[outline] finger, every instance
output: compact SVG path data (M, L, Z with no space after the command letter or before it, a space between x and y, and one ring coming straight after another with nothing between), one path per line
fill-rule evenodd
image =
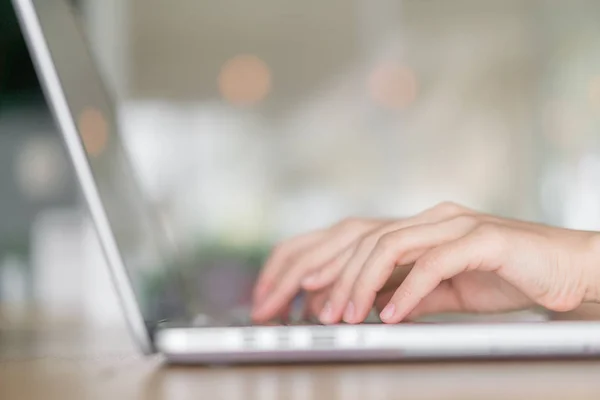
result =
M269 318L277 308L281 307L281 303L287 301L298 290L296 282L304 272L298 271L287 273L283 266L287 250L285 246L274 256L274 260L267 268L258 290L260 301L253 313L257 319ZM450 203L444 203L425 211L415 217L400 221L393 224L388 224L381 233L385 233L389 231L414 224L422 223L472 211ZM375 226L385 222L381 220L345 220L334 229L343 232L365 232ZM329 284L338 277L341 268L334 261L323 274L323 281L314 287L322 287ZM368 253L367 249L360 252L360 264ZM276 282L275 273L285 276L285 280ZM264 299L265 294L271 292L268 299ZM325 247L332 248L332 246L325 244ZM300 263L306 265L306 260Z
M332 284L337 278L352 255L354 250L354 246L348 246L345 250L321 268L305 277L301 283L303 289L310 291L320 290L321 289Z
M370 235L352 250L352 255L344 266L339 272L337 280L333 285L332 293L323 310L319 317L323 324L331 324L339 321L348 299L347 293L352 282L360 270L360 266L368 256L371 249L376 241L376 236Z
M420 302L407 316L405 320L413 321L424 316L442 313L463 311L463 306L455 290L450 281L444 281ZM376 311L381 312L390 301L394 294L394 290L379 293L376 298L374 303Z
M281 307L292 299L298 292L301 288L300 284L307 273L318 268L324 261L325 263L330 252L327 246L328 242L313 250L301 258L300 262L290 267L288 271L283 271L278 280L274 281L271 292L266 295L263 302L256 305L253 311L253 318L259 321L271 318Z
M450 281L443 281L429 294L423 298L411 312L407 315L406 320L410 320L413 321L424 316L452 312L457 312L462 311L462 304L457 294Z
M287 266L287 264L294 254L312 245L322 239L326 231L316 231L287 241L276 247L269 257L258 278L255 286L253 295L254 299L254 303L258 303L262 301L267 293L271 290L275 279L283 268Z
M253 312L253 317L258 321L271 318L274 312L287 302L291 300L300 289L301 281L305 278L307 274L319 268L324 264L331 260L345 247L350 243L354 241L365 232L372 228L371 221L366 221L362 223L357 223L351 226L342 225L336 229L321 242L314 246L296 259L287 269L282 269L278 277L271 281L271 290L261 302L257 304Z
M352 256L345 265L341 273L334 271L331 273L338 278L332 290L332 296L320 316L321 321L326 324L334 323L339 321L344 313L348 314L349 319L353 319L354 309L354 304L348 304L352 288L356 279L368 257L381 237L391 232L409 227L438 222L461 215L471 215L475 214L473 211L450 203L443 203L414 217L388 224L376 230L365 237L357 244ZM329 271L323 271L323 273L329 273Z
M416 218L420 218L425 222L436 222L447 219L455 217L462 215L471 215L480 214L469 208L456 204L452 202L443 202L418 214L417 214Z
M368 233L370 230L363 230L361 235L355 237L353 241L349 243L345 250L341 252L334 258L322 266L306 276L301 283L303 289L311 291L319 290L332 284L338 277L356 250L356 248L360 242L360 237ZM383 226L383 229L393 229L387 226L394 226L404 222L393 222L379 221L378 226ZM373 231L378 233L379 229Z
M473 216L461 216L438 223L420 225L403 229L387 234L380 239L364 264L353 285L350 301L353 307L353 314L344 315L346 322L353 323L362 322L371 308L376 295L384 286L398 265L403 265L414 262L431 248L460 238L472 231L478 224L477 218Z
M304 278L301 283L303 289L310 291L318 290L331 285L336 281L356 251L358 244L353 244L347 248L335 258L322 267L318 269ZM421 254L420 250L418 254Z
M504 236L499 227L489 228L485 227L476 229L471 233L455 241L444 244L429 251L416 261L415 265L407 277L398 289L388 304L380 314L382 321L388 323L397 323L403 319L429 294L443 281L451 278L463 272L475 270L496 271L503 263Z
M412 264L405 266L400 266L394 269L393 273L385 284L377 294L374 303L374 308L380 313L383 309L391 299L394 293L403 281L405 280L413 266Z

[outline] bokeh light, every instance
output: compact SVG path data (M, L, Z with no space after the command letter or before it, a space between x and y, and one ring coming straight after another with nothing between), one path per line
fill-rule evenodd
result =
M45 200L58 194L62 189L65 183L67 168L67 164L60 150L59 144L55 141L47 138L40 137L27 140L17 155L15 169L15 179L23 194L32 200Z
M87 108L80 116L78 122L78 127L86 152L93 157L98 157L106 148L108 140L108 128L106 120L103 115L99 110L92 108Z
M396 110L400 110L404 109L413 103L417 97L418 85L416 75L412 69L405 65L394 62L384 62L379 65L373 70L368 79L368 91L371 98L375 103L384 108Z
M258 57L254 55L239 55L227 61L222 67L218 79L219 90L223 98L233 105L240 106L249 106L257 104L266 98L271 91L272 81L271 71L266 63Z

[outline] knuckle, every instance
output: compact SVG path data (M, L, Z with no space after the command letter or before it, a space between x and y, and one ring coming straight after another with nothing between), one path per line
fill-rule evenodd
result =
M363 238L359 241L358 248L357 246L358 251L363 251L367 250L371 248L377 244L381 235L379 232L375 232L366 235L362 237Z
M444 261L447 257L447 250L435 250L428 253L422 257L416 262L414 267L416 274L421 275L431 276L435 276L440 275L444 265Z
M441 203L440 203L435 206L434 209L435 210L441 214L446 215L456 215L461 213L464 211L463 207L456 203L450 201L446 201Z
M479 217L478 217L474 215L464 214L458 216L453 219L456 223L462 226L470 227L474 227L479 225L480 223Z
M387 233L380 237L377 243L376 247L379 251L384 253L393 252L399 251L402 247L403 240L404 236L402 232L390 232L392 233Z
M402 225L396 223L387 224L373 231L367 235L371 244L373 245L377 244L380 239L385 236L399 229Z
M387 233L383 235L377 240L377 243L376 248L377 248L381 251L385 252L389 251L393 248L396 243L397 239L396 237L397 236L392 233Z
M418 274L433 275L439 270L438 266L440 266L443 255L438 252L436 253L432 253L423 257L416 263L414 269Z
M439 257L430 257L418 266L420 267L416 270L420 273L418 274L430 275L434 275L438 268L437 267L439 264Z

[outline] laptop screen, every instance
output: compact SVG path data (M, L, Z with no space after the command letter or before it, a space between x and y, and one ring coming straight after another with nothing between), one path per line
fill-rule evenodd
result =
M121 269L122 262L128 279L143 317L147 324L153 324L161 320L185 318L189 315L188 308L192 302L186 295L185 279L181 278L184 261L171 243L140 188L117 126L114 106L99 73L76 15L65 0L26 0L16 3L26 11L32 3L60 85L51 89L52 75L47 65L39 64L43 57L41 47L36 48L37 64L46 80L45 86L50 104L56 114L60 114L61 101L52 96L62 91L68 107L68 112L77 132L76 145L85 150L85 160L93 177L92 190L86 192L88 202L101 204L109 227L100 237L106 246L107 235L113 237L108 240L116 244L121 262L113 263L112 268ZM60 127L70 145L74 144L68 132L71 121L66 122L58 117ZM75 161L75 167L79 170L89 170L87 166ZM36 30L33 26L27 26L31 36ZM82 182L85 189L87 179L84 172Z

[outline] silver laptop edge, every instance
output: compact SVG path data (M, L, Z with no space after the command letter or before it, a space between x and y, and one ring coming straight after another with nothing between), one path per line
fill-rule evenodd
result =
M479 358L484 357L501 358L510 357L581 356L596 356L600 354L600 327L598 323L580 322L557 322L545 322L470 324L429 325L409 324L398 326L374 325L351 326L285 327L221 328L208 328L200 332L194 329L178 329L159 331L156 338L158 347L174 361L184 363L202 362L207 363L273 361L285 362L304 361L381 361L388 360Z
M515 323L474 323L377 325L298 326L169 328L165 326L152 333L144 320L141 305L132 286L126 267L90 165L65 93L38 15L39 8L60 5L67 13L68 9L64 0L12 0L50 107L66 143L106 257L125 317L132 335L142 351L147 355L160 350L172 362L211 363L267 362L271 361L396 360L422 358L520 357L539 356L600 356L600 322L534 322L530 319Z

